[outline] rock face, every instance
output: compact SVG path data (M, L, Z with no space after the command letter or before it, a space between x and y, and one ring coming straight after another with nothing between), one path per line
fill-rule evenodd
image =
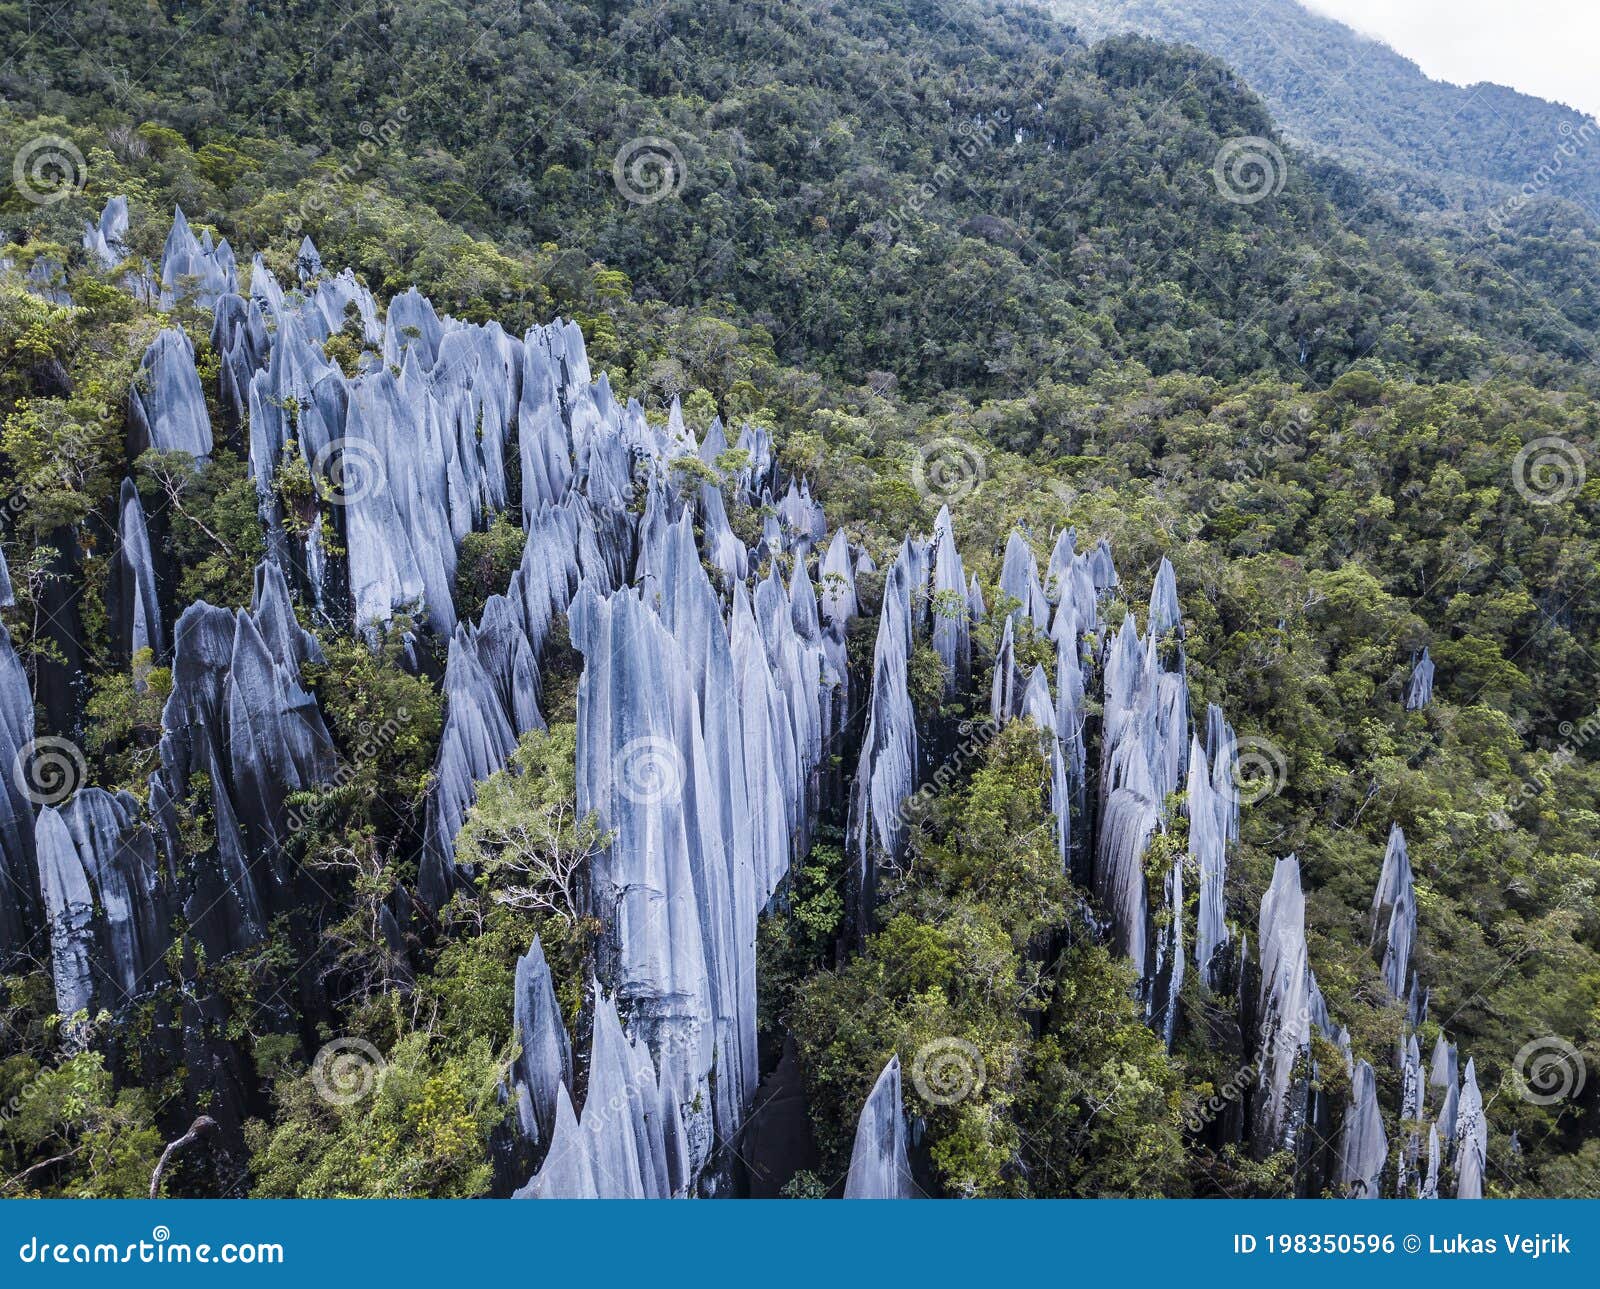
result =
M1388 1144L1377 1099L1376 1078L1372 1068L1364 1059L1356 1065L1352 1079L1351 1102L1346 1112L1339 1150L1339 1165L1337 1179L1349 1197L1371 1199L1379 1197L1380 1178L1387 1161Z
M143 649L149 649L157 660L166 656L166 640L146 519L137 489L131 479L125 479L121 488L119 503L119 543L116 554L115 614L119 644L123 655L130 658Z
M1482 1097L1477 1083L1474 1062L1469 1060L1464 1074L1455 1118L1457 1198L1476 1199L1483 1197L1487 1147L1487 1126Z
M558 1088L551 1145L542 1167L515 1198L590 1198L657 1199L684 1196L691 1176L678 1104L671 1084L659 1076L650 1052L642 1042L626 1038L614 1001L595 988L593 1045L589 1063L589 1086L581 1121L575 1116L564 1084Z
M210 309L223 294L237 291L237 267L235 257L226 239L214 244L208 230L196 239L182 210L178 207L174 213L174 221L165 244L160 271L160 302L162 310L170 310L178 300L192 297L200 307Z
M925 584L927 563L925 551L907 539L886 577L873 657L871 689L866 727L851 800L848 848L854 874L849 911L859 936L866 933L875 904L880 866L897 862L903 852L906 830L904 805L917 786L919 754L915 715L908 690L908 667L913 641L913 595Z
M108 201L97 224L85 223L82 242L85 251L103 269L112 269L128 257L127 237L129 226L128 202L125 196L113 196Z
M322 657L314 639L296 624L281 573L268 562L258 569L252 610L232 612L196 601L179 619L175 631L172 692L163 711L160 767L150 780L150 809L159 824L170 871L185 873L180 885L186 918L211 955L220 956L260 941L272 914L294 904L294 879L281 854L288 826L287 796L330 780L334 767L333 746L314 699L300 685L299 667ZM183 824L198 813L211 821L209 844L203 855L194 855Z
M1305 1114L1305 1089L1293 1086L1294 1068L1309 1052L1316 985L1308 964L1304 925L1304 901L1297 858L1292 855L1277 861L1272 882L1262 901L1258 933L1261 982L1257 1004L1260 1066L1253 1139L1258 1153L1295 1148Z
M1141 637L1130 614L1111 640L1105 661L1103 738L1100 785L1101 825L1094 858L1094 886L1112 917L1114 943L1138 968L1146 1008L1170 1043L1183 970L1181 861L1174 860L1160 891L1150 891L1143 862L1153 836L1167 828L1166 801L1181 788L1191 759L1187 686L1174 579L1170 565L1163 559L1153 585L1146 633Z
M1227 847L1238 835L1238 793L1234 783L1236 754L1233 731L1214 704L1208 709L1207 732L1210 754L1198 737L1191 738L1186 800L1189 829L1188 854L1198 877L1198 901L1194 956L1204 985L1217 990L1224 969L1223 952L1229 941L1226 912Z
M27 759L26 751L35 738L35 709L27 674L4 626L0 624L0 770L7 771L0 775L0 963L8 963L26 951L42 924L34 835L34 804L26 791L26 778L15 771ZM3 589L10 591L7 577Z
M892 1057L880 1075L860 1114L844 1193L846 1199L910 1199L920 1193L911 1178L908 1157L908 1133L903 1106L899 1058Z
M161 332L143 355L140 380L134 385L129 398L130 454L135 457L148 448L161 452L183 452L200 461L209 456L213 447L212 432L196 368L193 345L181 329L170 328Z
M1416 937L1417 913L1413 876L1403 830L1396 824L1391 827L1379 881L1374 894L1371 915L1373 944L1381 946L1382 970L1391 993L1397 998L1406 997L1410 954Z
M521 1049L513 1070L517 1112L522 1133L534 1143L549 1143L555 1131L561 1103L565 1098L569 1115L571 1106L565 1090L573 1084L573 1063L569 1040L559 1011L550 971L537 937L527 954L519 960L516 968L514 1027Z
M46 807L39 814L37 840L41 884L50 928L52 968L59 1011L65 1016L102 1006L113 1011L167 981L163 956L171 940L167 896L151 832L141 820L138 802L127 793L111 794L97 788L85 788L62 808Z
M632 478L632 451L655 436L637 403L618 406L604 377L591 384L581 334L570 322L533 328L519 341L493 323L479 326L441 315L415 290L395 297L381 323L374 300L348 273L307 281L299 295L287 295L259 261L252 274L251 301L219 304L229 315L223 394L248 408L251 468L275 551L307 584L318 607L367 628L409 611L446 637L455 632L454 586L458 544L510 503L506 455L513 438L519 438L523 520L530 533L543 515L580 491L593 509L592 536L617 583L632 553L626 509ZM299 458L317 483L323 502L306 503L293 525L275 483L287 452ZM355 375L348 376L325 356L319 343L334 332L352 328L368 349ZM320 258L302 246L301 271L320 273ZM326 552L334 537L345 552L339 568L330 567ZM274 333L268 352L257 314Z
M1408 711L1420 710L1428 705L1432 697L1435 668L1428 650L1425 646L1415 662L1406 690L1405 707Z

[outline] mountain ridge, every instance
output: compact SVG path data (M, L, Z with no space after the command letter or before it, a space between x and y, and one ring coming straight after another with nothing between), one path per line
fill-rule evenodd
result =
M1492 211L1528 185L1578 204L1593 219L1600 219L1600 129L1589 114L1491 81L1462 86L1428 77L1415 62L1379 39L1290 0L1049 0L1045 6L1094 39L1129 31L1192 45L1228 62L1267 101L1287 133L1305 143L1411 177L1445 176L1454 180L1444 201ZM1562 147L1580 139L1573 165L1563 164Z

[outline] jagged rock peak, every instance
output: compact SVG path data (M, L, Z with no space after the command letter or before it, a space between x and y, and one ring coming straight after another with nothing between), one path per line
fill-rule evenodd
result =
M860 1112L844 1194L846 1199L910 1199L921 1194L911 1177L908 1153L908 1130L903 1105L900 1062L897 1055L891 1057L878 1078Z
M1392 824L1371 910L1371 941L1374 946L1382 944L1381 958L1384 977L1392 995L1397 998L1406 997L1409 962L1417 931L1417 911L1413 874L1403 831L1398 824Z
M1258 1050L1263 1054L1258 1081L1262 1093L1257 1102L1254 1141L1258 1153L1265 1154L1295 1141L1299 1126L1289 1083L1296 1062L1309 1047L1314 985L1308 963L1304 921L1305 906L1297 857L1291 855L1277 861L1270 886L1262 898L1258 934L1260 965Z
M1411 675L1407 685L1405 701L1405 709L1409 711L1421 710L1431 702L1435 670L1435 665L1431 659L1429 649L1425 646L1414 663Z
M126 240L129 227L128 203L125 196L118 195L109 198L97 223L84 222L83 248L102 269L111 269L128 257L129 252Z
M7 964L30 947L33 936L41 929L41 909L35 851L34 802L30 796L25 775L15 772L26 761L26 750L35 738L35 712L33 695L24 664L15 651L5 627L0 624L0 767L8 771L0 775L0 963Z
M516 1198L592 1198L629 1199L682 1197L690 1181L683 1126L674 1097L662 1093L670 1085L665 1068L659 1075L648 1050L625 1036L614 999L606 997L594 986L594 1026L586 1096L581 1120L573 1115L565 1083L558 1086L550 1148L539 1171L516 1194Z
M1363 1060L1356 1064L1352 1077L1350 1103L1346 1109L1340 1143L1336 1179L1349 1198L1378 1199L1381 1175L1387 1162L1388 1145L1377 1097L1375 1073L1369 1063Z
M162 452L184 452L198 461L206 459L213 449L212 430L197 372L193 345L181 327L164 329L147 349L141 362L142 377L130 390L129 409L131 447L135 456L147 448Z
M160 272L160 305L163 310L171 310L180 299L193 295L202 308L211 309L222 294L237 293L237 266L234 254L226 238L213 245L209 231L196 238L181 208L175 208L173 224L165 243Z
M552 977L539 940L536 936L527 954L518 960L515 973L514 1004L514 1027L521 1049L512 1071L519 1125L524 1135L536 1143L550 1143L558 1121L559 1101L573 1081L573 1062L569 1040L556 999Z
M119 543L116 553L116 613L119 643L125 656L130 658L148 648L157 659L163 658L166 651L165 634L146 519L139 493L132 479L123 480L119 496Z
M1477 1082L1474 1061L1469 1059L1464 1072L1455 1117L1456 1157L1457 1199L1483 1199L1487 1148L1487 1125L1482 1096Z

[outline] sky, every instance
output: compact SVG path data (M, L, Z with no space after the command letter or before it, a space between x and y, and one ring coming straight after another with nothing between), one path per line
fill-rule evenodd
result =
M1307 7L1336 18L1359 31L1378 38L1418 64L1431 77L1464 85L1482 81L1493 81L1600 116L1600 0L1301 0Z

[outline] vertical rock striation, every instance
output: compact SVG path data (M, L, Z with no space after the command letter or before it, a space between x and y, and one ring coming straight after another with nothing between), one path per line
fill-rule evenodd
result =
M911 1199L917 1196L918 1190L911 1178L908 1157L908 1133L903 1105L899 1058L895 1055L885 1066L863 1106L858 1122L844 1194L846 1199Z

